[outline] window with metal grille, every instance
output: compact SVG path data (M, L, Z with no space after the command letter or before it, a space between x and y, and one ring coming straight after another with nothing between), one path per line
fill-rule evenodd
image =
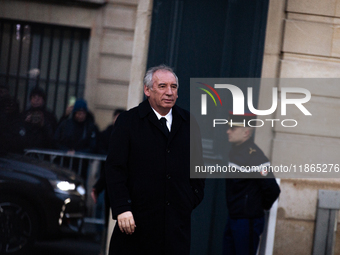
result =
M46 107L55 112L58 118L62 116L66 108L71 97L81 98L84 94L87 58L90 30L71 27L42 24L20 21L0 19L0 83L8 85L11 95L15 97L20 103L21 110L26 109L29 103L29 94L32 88L38 86L44 89L47 95Z

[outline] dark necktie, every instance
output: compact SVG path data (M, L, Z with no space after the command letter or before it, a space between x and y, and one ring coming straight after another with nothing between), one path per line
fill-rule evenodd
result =
M163 129L163 131L168 138L169 135L169 130L166 124L166 120L167 121L165 117L161 117L160 121L161 123L161 125Z

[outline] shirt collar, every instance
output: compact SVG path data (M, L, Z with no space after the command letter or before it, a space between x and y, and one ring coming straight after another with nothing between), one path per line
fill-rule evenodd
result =
M162 117L165 117L167 121L166 123L169 130L170 131L171 131L171 127L173 118L172 111L172 107L170 110L167 115L163 116L158 113L155 109L151 107L154 112L156 115L159 121Z

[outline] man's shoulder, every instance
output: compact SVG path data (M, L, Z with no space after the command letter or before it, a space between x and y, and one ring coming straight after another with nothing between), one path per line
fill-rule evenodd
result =
M62 128L69 127L75 124L74 120L73 118L69 118L64 120L59 124L58 128Z
M183 118L185 120L189 120L190 118L190 112L182 108L177 105L174 105L172 109L173 109L173 114L177 114Z
M245 153L249 154L250 156L251 161L255 164L261 164L269 162L269 160L260 148L252 141L247 145L247 146L245 149Z
M137 106L132 108L120 114L117 120L120 119L126 121L132 120L136 120L138 116L138 118L142 118L153 112L147 101L148 100L146 100L142 102ZM176 105L174 105L172 109L174 115L178 115L182 117L185 121L190 119L190 112Z
M263 151L253 142L255 141L249 141L247 144L246 150L249 151L249 154L253 154L254 152L254 155L263 154Z
M138 110L138 106L137 106L130 109L119 114L119 115L114 126L126 125L130 125L132 121L136 121L137 120L139 115Z

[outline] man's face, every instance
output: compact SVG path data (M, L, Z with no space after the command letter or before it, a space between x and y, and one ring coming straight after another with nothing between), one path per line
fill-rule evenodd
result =
M32 107L34 108L43 106L44 104L44 100L41 96L37 95L33 95L31 98L30 102Z
M144 92L146 96L147 96L151 106L159 113L163 116L167 114L174 105L178 97L178 87L175 76L171 72L162 70L157 70L153 75L153 85L152 89L147 88L149 87L144 86Z
M233 126L235 127L231 127L227 130L228 138L229 142L233 143L237 145L239 145L246 141L249 137L249 130L243 127L237 127Z
M74 117L77 122L84 122L86 119L87 112L83 110L78 110L80 111L76 111Z

